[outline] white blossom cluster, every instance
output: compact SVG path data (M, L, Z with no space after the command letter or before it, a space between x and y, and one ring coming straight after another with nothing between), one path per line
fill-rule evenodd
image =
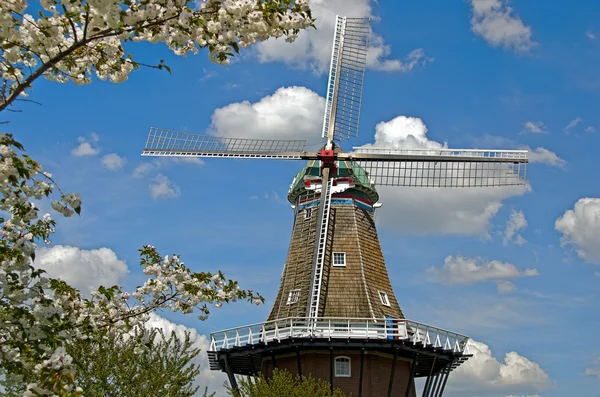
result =
M200 312L199 318L204 319L209 315L208 303L219 307L222 303L245 299L259 304L263 298L251 291L240 289L236 282L226 279L222 274L194 273L175 255L162 257L152 245L141 248L141 265L149 279L132 293L124 292L118 287L98 288L89 299L83 298L79 292L62 281L43 278L43 272L34 268L32 262L37 240L48 242L55 225L49 214L39 217L34 200L49 196L55 187L49 174L41 172L41 167L27 156L19 154L20 146L10 135L0 135L0 304L0 373L8 384L28 383L24 396L53 395L81 395L82 391L74 388L76 376L71 357L64 351L64 345L72 340L116 332L124 333L142 325L152 311L166 308L184 313ZM52 207L67 216L80 211L81 203L79 194L61 194L61 198L53 202ZM32 374L39 379L30 383Z
M0 73L5 84L0 104L0 112L19 95L24 95L31 82L41 75L59 82L73 81L78 84L89 84L94 73L99 79L122 83L132 71L140 66L125 50L125 44L131 41L164 42L175 54L184 56L191 52L196 54L199 48L207 48L210 59L218 63L227 63L235 50L272 37L287 36L286 41L293 41L300 30L311 26L313 22L307 0L205 0L195 9L190 7L187 0L40 0L41 12L37 15L28 14L27 0L1 0L0 6ZM155 68L170 70L161 62Z

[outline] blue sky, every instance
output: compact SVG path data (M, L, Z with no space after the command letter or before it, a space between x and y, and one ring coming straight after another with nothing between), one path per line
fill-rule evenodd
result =
M171 55L164 46L145 44L130 47L139 62L152 63L164 58L173 74L148 69L134 72L128 81L118 85L97 81L85 87L39 81L29 96L42 104L19 103L22 113L12 113L7 127L54 176L64 190L80 192L83 200L82 217L61 220L52 244L75 247L69 255L46 251L49 268L59 269L77 285L92 277L134 288L144 277L137 267L137 248L150 242L164 253L178 253L194 270L222 270L246 288L256 289L268 299L265 305L234 304L215 311L206 322L163 312L165 318L197 329L200 334L264 320L277 290L292 227L292 211L285 199L289 185L301 162L224 160L179 162L139 157L149 127L241 137L301 138L318 147L334 15L374 16L372 46L365 82L360 137L343 145L347 149L374 141L375 133L396 138L402 148L411 134L423 148L437 141L456 148L532 149L528 189L432 190L409 188L380 189L383 206L376 215L380 238L395 293L408 318L465 333L478 342L481 361L450 378L450 396L600 396L600 350L597 343L600 248L600 193L597 182L597 149L600 145L600 21L600 3L593 1L558 1L488 0L408 2L312 1L319 30L301 34L296 43L268 42L246 51L227 68L209 63L205 53L185 59ZM73 274L76 265L88 270Z

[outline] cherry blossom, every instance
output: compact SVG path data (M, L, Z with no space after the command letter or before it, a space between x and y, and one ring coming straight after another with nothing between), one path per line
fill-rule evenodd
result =
M143 65L171 71L162 61L155 65L142 64L136 61L131 53L126 53L125 44L131 42L165 43L176 55L185 56L206 47L210 60L226 65L233 53L260 41L285 35L288 42L294 41L300 30L314 25L307 0L205 0L194 9L184 0L40 0L41 9L36 16L24 0L3 0L0 4L0 72L3 82L0 98L0 112L20 96L24 96L31 83L41 76L59 82L73 81L77 84L89 84L94 74L100 79L118 83L126 80L131 72Z

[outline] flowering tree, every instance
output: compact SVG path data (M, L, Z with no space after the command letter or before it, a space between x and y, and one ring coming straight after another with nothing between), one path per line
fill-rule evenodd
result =
M323 380L317 380L310 376L295 376L286 370L280 370L275 368L271 377L267 378L263 376L251 378L240 378L239 390L228 389L228 393L232 396L237 397L258 397L275 396L298 397L346 397L342 390L338 388L332 389L331 384Z
M75 386L76 373L72 358L64 347L102 334L113 335L130 331L142 325L151 311L165 308L184 313L196 312L202 320L209 314L209 305L219 306L224 302L243 300L261 303L263 298L252 291L239 289L237 283L218 274L192 272L177 256L161 256L153 246L145 246L140 251L141 265L149 280L129 294L118 287L101 287L88 298L62 281L44 277L44 272L32 266L38 242L49 243L56 223L48 213L41 217L35 201L51 196L58 189L58 198L52 202L52 208L66 216L81 212L81 200L78 194L64 194L55 184L51 175L42 171L41 165L25 154L22 146L9 134L0 134L0 378L6 386L23 385L24 396L49 395L82 395L82 389ZM32 83L42 76L55 81L89 84L94 73L99 79L122 83L135 68L146 66L169 70L162 60L153 65L140 63L124 49L137 41L164 42L176 55L186 55L205 47L211 60L223 64L241 48L271 37L286 36L286 41L293 41L300 30L312 26L313 21L306 0L205 0L194 7L185 0L40 0L39 6L28 6L26 0L0 0L0 111L10 110L15 101L25 96Z
M300 30L314 25L307 0L197 0L198 6L193 8L188 0L41 0L36 17L27 13L27 0L1 0L0 5L0 73L2 80L0 91L0 111L4 110L20 96L26 95L26 91L36 79L42 76L60 82L72 81L78 84L89 84L94 73L98 78L118 82L126 80L130 72L142 65L124 47L130 42L165 43L175 54L184 56L207 47L210 60L226 65L233 53L256 42L285 35L287 41L293 41ZM169 70L161 59L156 65L144 65Z

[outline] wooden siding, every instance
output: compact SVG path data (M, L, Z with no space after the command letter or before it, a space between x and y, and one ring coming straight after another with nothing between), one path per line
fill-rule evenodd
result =
M372 216L370 212L354 205L341 204L331 206L328 240L323 275L319 313L319 317L343 317L382 318L386 316L397 318L404 318L403 314L391 286ZM310 279L318 217L318 210L314 208L310 220L304 220L305 211L297 211L288 255L284 269L279 290L268 320L293 316L305 316L309 294ZM332 252L346 252L346 267L332 266ZM289 293L294 290L300 290L298 303L287 305ZM379 296L379 290L387 294L390 306L383 305Z

